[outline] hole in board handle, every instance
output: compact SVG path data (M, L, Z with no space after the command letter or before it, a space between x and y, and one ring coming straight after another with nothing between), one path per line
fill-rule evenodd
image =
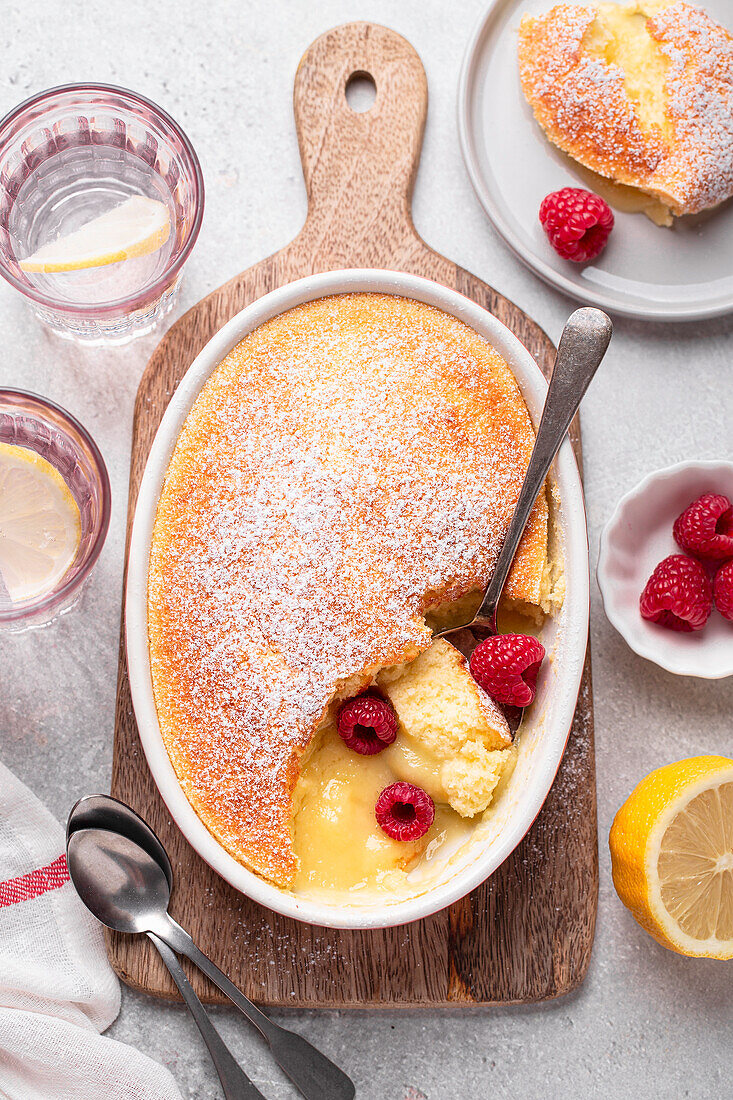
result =
M376 100L376 84L374 78L368 73L364 71L356 71L348 78L345 88L345 94L348 105L354 113L364 113L370 110Z

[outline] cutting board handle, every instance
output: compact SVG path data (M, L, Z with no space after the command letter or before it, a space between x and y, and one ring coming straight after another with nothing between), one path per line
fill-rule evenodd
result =
M308 214L302 234L317 264L319 254L329 253L329 266L380 266L377 258L390 252L385 246L388 241L396 257L416 239L410 211L412 190L419 160L427 107L427 83L423 66L415 50L402 36L377 24L358 22L337 27L318 38L307 50L299 65L294 84L294 113L308 198ZM370 76L376 88L376 100L366 112L353 111L346 98L346 86L354 76ZM377 262L369 263L372 251Z

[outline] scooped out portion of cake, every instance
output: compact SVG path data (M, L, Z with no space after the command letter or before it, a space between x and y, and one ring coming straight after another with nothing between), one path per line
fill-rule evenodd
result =
M332 719L322 730L305 765L296 789L293 837L299 868L293 888L305 894L401 891L411 870L425 869L442 849L454 850L470 834L471 820L488 808L499 780L511 773L515 760L511 735L502 712L472 679L465 657L446 640L438 639L412 662L382 671L375 684L394 709L397 727L395 739L385 750L362 756L345 745ZM383 831L374 813L380 794L396 781L403 781L425 791L435 803L435 817L427 832L414 840L394 840Z
M639 0L623 5L603 1L598 3L558 4L539 17L524 15L519 31L519 67L523 92L547 138L584 167L626 188L621 201L627 204L632 189L651 197L659 205L646 211L658 224L671 224L671 215L686 215L717 206L733 194L733 36L699 8L682 0Z
M395 840L386 835L377 822L374 811L375 804L382 790L394 781L394 776L384 759L384 753L372 756L359 756L349 750L339 736L334 723L329 723L320 732L296 787L294 798L293 845L299 863L294 886L297 893L342 892L389 889L398 883L423 852L429 841L424 837L408 842Z

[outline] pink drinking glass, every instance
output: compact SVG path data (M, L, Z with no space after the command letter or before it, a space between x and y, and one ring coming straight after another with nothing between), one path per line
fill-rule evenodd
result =
M111 503L110 485L106 465L94 440L75 418L51 401L34 394L0 387L0 442L34 450L59 471L78 505L81 519L81 539L73 562L54 588L38 597L16 602L10 601L0 587L0 629L16 631L46 624L71 609L77 602L102 549L109 526Z
M198 158L188 138L171 116L151 101L124 88L92 83L60 86L35 95L9 112L0 122L0 274L30 301L39 317L59 335L92 343L122 343L151 329L174 305L184 264L197 239L203 216L204 186ZM165 203L172 221L170 239L153 255L77 272L41 275L24 271L19 262L48 243L62 237L126 199L140 195Z

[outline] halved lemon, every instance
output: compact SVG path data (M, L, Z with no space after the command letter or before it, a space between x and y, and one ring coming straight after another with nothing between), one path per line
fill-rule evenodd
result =
M171 226L168 207L162 202L141 196L133 196L115 208L90 221L74 232L42 247L19 264L22 269L29 272L48 273L59 273L107 265L156 252L169 238Z
M81 537L81 520L78 506L60 473L46 460L35 452L23 447L0 442L0 588L4 587L12 602L17 602L39 597L54 588L68 570L76 555Z
M699 755L656 770L641 781L617 813L609 836L614 884L621 899L641 925L664 946L684 955L728 959L733 958L733 760L724 757Z

